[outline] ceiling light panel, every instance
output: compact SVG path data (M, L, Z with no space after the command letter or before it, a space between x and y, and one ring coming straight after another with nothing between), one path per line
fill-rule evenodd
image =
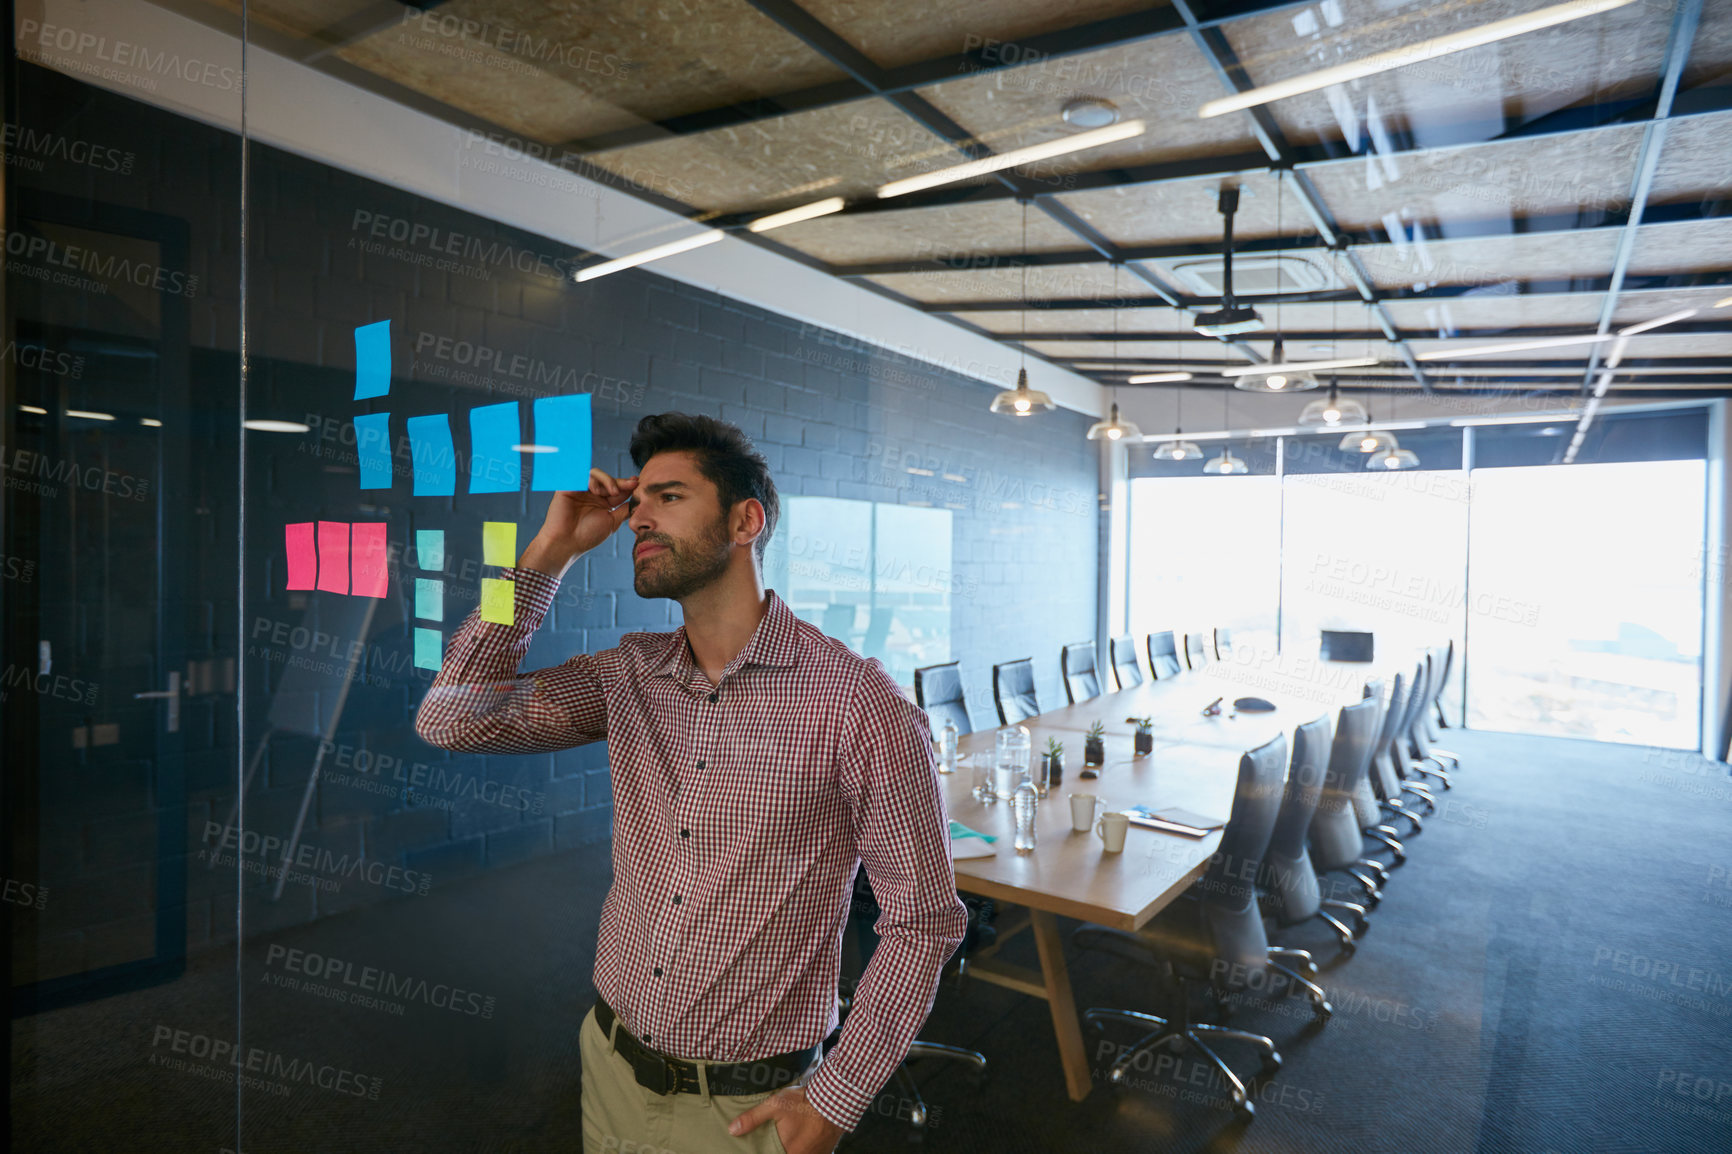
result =
M1366 157L1307 167L1306 171L1343 229L1383 231L1387 214L1396 211L1408 221L1427 224L1429 238L1449 238L1458 229L1466 233L1475 224L1509 226L1510 219L1555 213L1598 212L1622 208L1628 203L1630 176L1643 133L1640 126L1625 126L1588 133L1477 145L1399 157L1393 172L1379 169L1377 187L1368 189Z
M967 49L984 50L988 61L1010 63L1020 60L1017 40L1147 8L1147 0L1069 0L1063 5L1045 0L973 0L965 6L936 6L920 10L917 20L903 4L861 3L857 0L801 0L799 5L883 67L894 67L959 53ZM1009 47L998 53L994 48L1007 43Z
M874 275L867 279L917 300L935 303L958 301L1004 301L1014 306L1023 299L1023 268L1000 266L962 271L942 270L927 272ZM1104 263L1088 265L1037 266L1026 269L1028 299L1076 300L1081 307L1106 299L1116 299L1120 290L1127 296L1148 295L1146 285L1125 274L1115 289L1112 268Z
M1021 311L995 312L961 312L953 314L956 318L992 332L1088 332L1110 334L1114 326L1114 310L1103 308L1028 310L1025 321ZM1117 311L1119 331L1128 337L1137 333L1161 333L1186 334L1187 340L1195 338L1185 311L1169 308L1129 308ZM1176 342L1166 347L1177 349Z
M764 212L831 196L866 197L886 180L950 166L965 158L953 146L883 100L869 99L606 151L586 158L593 163L660 194L704 210Z
M1639 230L1630 260L1629 273L1636 276L1654 273L1709 272L1732 268L1732 219L1710 221L1646 225Z
M997 153L1076 134L1077 130L1063 122L1058 112L1067 99L1084 94L1109 100L1119 107L1123 120L1143 119L1159 129L1136 138L1044 163L1029 174L1037 185L1044 178L1053 191L1063 191L1063 174L1194 155L1208 151L1235 151L1256 147L1247 125L1198 122L1177 112L1220 93L1220 83L1187 35L1169 35L1007 71L960 78L916 91Z
M1373 111L1386 130L1406 127L1422 139L1485 120L1486 109L1502 102L1519 105L1523 118L1537 117L1590 98L1645 95L1654 88L1671 21L1656 17L1650 4L1633 3L1614 10L1360 79L1350 84L1350 105L1324 91L1304 93L1265 106L1292 143L1344 140L1355 119L1361 144L1371 138ZM1336 65L1557 5L1558 0L1484 0L1471 4L1339 4L1340 24L1319 21L1315 35L1296 30L1297 11L1284 9L1229 23L1222 29L1254 85L1266 85ZM1246 119L1240 112L1220 119Z
M884 261L955 259L1005 260L1021 252L1022 208L1011 199L971 204L956 204L906 210L836 215L778 229L775 239L838 267ZM1041 211L1028 213L1028 252L1076 251L1085 247L1076 234Z
M587 0L564 11L542 4L457 3L429 11L426 24L392 19L382 30L334 53L342 59L535 141L561 141L632 127L655 120L845 78L843 71L742 0L710 0L683 8L677 21L658 17L655 6L631 0ZM310 3L305 11L323 13L315 45L327 45L325 26L354 12L357 6ZM470 35L460 35L438 19L451 14L481 25ZM271 4L269 18L277 21L302 9L299 4ZM528 37L541 50L511 48L519 37Z
M1510 279L1588 278L1605 276L1614 258L1618 235L1609 229L1603 232L1534 234L1455 241L1431 241L1422 253L1410 246L1404 249L1388 244L1354 249L1378 289L1404 289L1417 283L1492 287Z

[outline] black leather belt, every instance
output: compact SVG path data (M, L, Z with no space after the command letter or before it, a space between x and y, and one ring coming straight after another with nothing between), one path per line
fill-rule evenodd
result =
M744 1095L773 1091L794 1083L809 1066L818 1049L813 1047L751 1062L735 1064L705 1062L709 1092L713 1095ZM697 1063L668 1056L644 1044L621 1025L614 1035L615 1051L632 1066L636 1080L642 1086L660 1095L701 1092ZM595 1009L597 1023L605 1037L613 1029L617 1015L598 994Z

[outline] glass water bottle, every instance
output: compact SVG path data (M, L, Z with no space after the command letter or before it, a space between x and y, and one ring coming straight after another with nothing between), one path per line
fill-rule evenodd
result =
M1026 778L1017 788L1012 798L1012 804L1015 823L1015 834L1014 845L1017 852L1023 854L1032 852L1037 845L1036 824L1036 815L1039 799L1034 784Z
M946 717L940 732L939 741L938 772L942 774L954 774L957 766L959 731L952 718Z

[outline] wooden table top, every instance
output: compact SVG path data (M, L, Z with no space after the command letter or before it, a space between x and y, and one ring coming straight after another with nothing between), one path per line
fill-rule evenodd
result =
M1131 826L1123 853L1109 855L1095 833L1072 832L1068 794L1093 793L1106 803L1096 813L1131 805L1178 806L1223 819L1230 813L1241 755L1284 733L1291 744L1294 729L1360 699L1366 678L1402 668L1407 655L1371 663L1324 662L1316 657L1233 655L1226 662L1046 711L1022 722L1031 732L1034 767L1051 737L1064 745L1065 779L1037 808L1037 849L1024 856L1014 850L1014 821L1008 802L981 803L972 796L974 758L991 761L999 728L978 730L959 739L964 762L956 774L943 776L950 817L980 832L997 835L994 856L955 861L958 889L1119 928L1138 929L1200 876L1221 839L1219 831L1199 840ZM1097 719L1104 725L1106 763L1095 780L1082 779L1085 732ZM1153 753L1134 755L1132 717L1152 717ZM1259 696L1278 706L1274 712L1234 712L1233 700L1245 696ZM1220 697L1222 714L1205 717L1203 709Z

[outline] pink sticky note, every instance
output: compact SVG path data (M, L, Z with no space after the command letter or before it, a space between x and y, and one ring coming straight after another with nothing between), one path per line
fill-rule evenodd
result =
M311 590L315 588L315 577L317 569L317 559L315 549L315 527L313 522L301 523L290 523L285 526L285 541L287 553L287 590Z
M352 595L383 598L387 595L388 581L386 523L354 523L352 527L351 549L352 555Z
M349 593L349 577L350 573L349 548L350 528L348 523L318 521L317 526L317 543L319 558L319 567L317 589L344 594Z

